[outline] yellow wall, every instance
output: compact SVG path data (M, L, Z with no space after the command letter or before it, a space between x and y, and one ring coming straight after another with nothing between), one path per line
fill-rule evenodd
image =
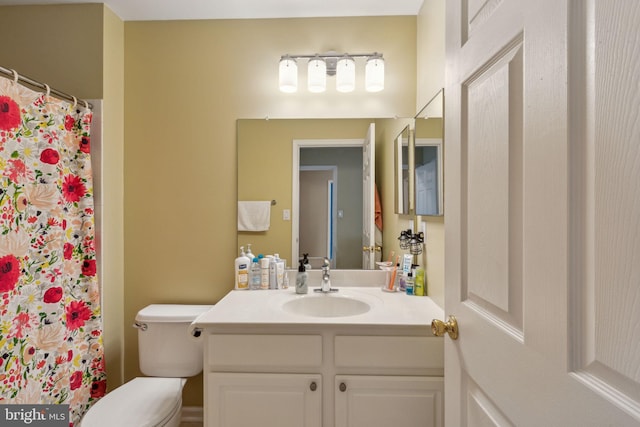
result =
M101 154L103 227L102 233L98 237L101 250L100 256L103 264L101 281L103 300L105 355L109 389L114 388L123 382L123 355L124 351L123 322L124 317L123 306L124 275L123 252L124 244L122 219L123 181L123 112L124 87L123 75L124 33L123 22L107 8L100 4L33 6L0 6L0 39L4 40L0 57L0 65L16 70L20 73L62 91L84 99L103 99L103 133ZM97 200L97 210L101 201Z
M105 326L104 337L108 375L108 384L110 389L118 386L124 382L124 342L123 329L131 325L124 323L124 220L123 216L124 206L124 80L124 23L111 11L105 7L103 16L104 22L103 53L104 62L103 73L103 108L102 187L104 204L103 209L102 234L103 290L103 313Z

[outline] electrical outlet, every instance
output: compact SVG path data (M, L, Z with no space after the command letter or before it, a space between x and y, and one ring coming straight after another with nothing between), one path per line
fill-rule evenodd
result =
M282 216L284 221L289 221L290 219L290 210L288 209L283 209L282 214Z

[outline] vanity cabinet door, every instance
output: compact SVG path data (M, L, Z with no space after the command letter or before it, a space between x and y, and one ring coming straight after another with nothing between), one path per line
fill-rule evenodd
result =
M206 378L206 418L208 427L322 427L322 401L321 374L274 374L252 373L207 373Z
M444 385L442 377L360 376L341 375L335 377L335 427L443 427L443 400Z

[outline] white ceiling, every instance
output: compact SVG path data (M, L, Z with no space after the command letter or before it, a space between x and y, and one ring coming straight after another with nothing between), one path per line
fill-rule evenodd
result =
M361 16L417 15L424 0L105 0L101 1L87 0L0 0L0 5L58 4L65 3L104 3L124 21L151 20L221 19L281 18Z

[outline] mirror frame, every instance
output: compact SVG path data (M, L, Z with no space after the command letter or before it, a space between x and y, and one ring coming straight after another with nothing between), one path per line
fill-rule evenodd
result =
M414 214L417 216L444 216L444 175L443 171L444 167L444 89L440 89L416 115L414 119L414 131L412 137L413 162L410 166L414 184L412 195L413 200ZM417 204L417 196L419 189L415 178L416 170L415 160L418 147L435 146L437 150L436 156L437 160L437 168L436 172L437 182L437 193L438 213L422 213L418 211ZM420 137L418 134L418 120L426 120L432 118L441 118L441 138Z
M395 200L394 205L394 210L396 214L407 215L411 213L413 208L412 198L413 190L413 177L410 160L412 151L411 144L412 139L411 136L412 131L410 125L406 125L394 140L394 196ZM405 175L407 188L405 193Z

